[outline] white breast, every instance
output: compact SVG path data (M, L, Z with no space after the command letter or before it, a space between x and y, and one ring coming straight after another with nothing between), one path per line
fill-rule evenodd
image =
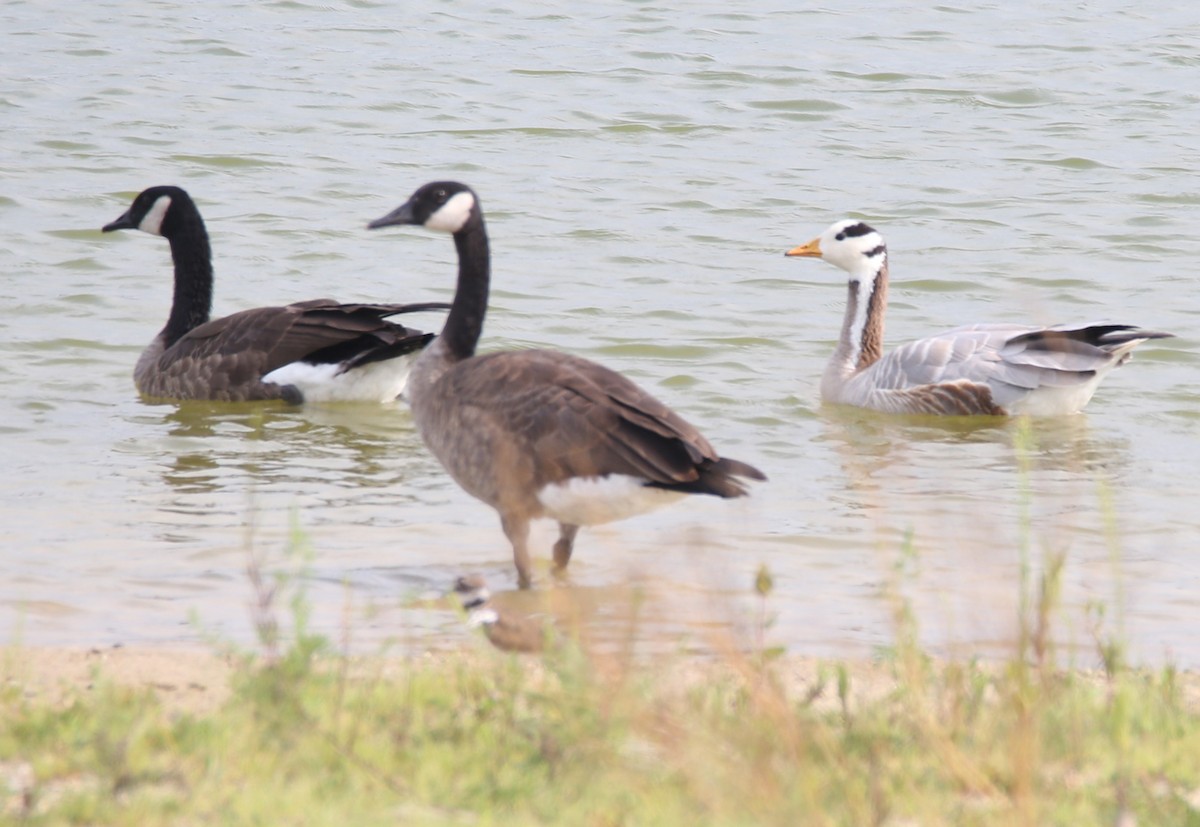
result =
M494 624L499 621L499 615L494 609L488 608L477 608L469 611L467 619L467 625L472 628Z
M563 523L578 526L600 524L623 519L655 509L679 500L685 494L644 485L644 480L632 476L615 474L602 477L576 478L543 487L537 495L548 516Z

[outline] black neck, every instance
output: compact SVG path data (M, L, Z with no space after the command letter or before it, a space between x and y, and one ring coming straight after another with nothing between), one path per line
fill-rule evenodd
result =
M209 320L211 311L213 287L213 273L209 240L203 221L194 206L189 210L177 212L175 225L168 236L175 270L174 296L171 312L163 332L165 346L169 347L188 332ZM173 205L173 209L184 205Z
M455 296L441 335L444 345L455 359L462 360L473 356L481 334L488 303L490 272L490 254L486 230L482 217L472 216L467 225L453 235L460 265Z

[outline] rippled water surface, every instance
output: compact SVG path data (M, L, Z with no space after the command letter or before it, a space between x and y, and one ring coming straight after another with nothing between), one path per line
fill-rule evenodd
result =
M1023 567L1064 556L1062 638L1088 652L1095 626L1125 635L1137 658L1200 665L1200 513L1195 262L1200 252L1200 113L1198 15L1187 3L1168 11L1112 0L1060 11L1006 4L729 7L727 3L454 4L94 2L63 11L54 4L9 1L0 8L0 180L0 431L3 448L1 621L6 639L71 644L193 640L206 633L251 640L247 547L284 571L303 566L282 551L295 531L311 546L309 593L321 631L351 626L358 640L433 645L462 635L456 614L414 599L445 588L456 574L479 570L504 589L513 583L508 549L492 511L459 491L425 452L402 406L285 407L145 404L132 389L131 365L167 315L171 271L166 243L141 233L100 234L144 186L178 182L195 196L208 222L217 262L216 313L331 294L346 300L414 301L448 298L455 258L446 237L410 228L367 233L364 227L430 178L461 178L481 193L492 235L495 288L483 348L548 344L599 360L638 379L700 426L723 453L761 465L772 480L740 502L692 502L580 535L571 598L600 604L622 584L644 586L646 634L703 646L708 632L756 610L746 597L760 565L774 573L772 638L799 653L864 655L893 639L891 592L913 601L924 639L938 651L992 652L1012 637ZM894 284L887 339L894 343L968 321L1123 321L1175 332L1110 377L1084 416L1021 426L896 420L820 407L816 387L840 321L845 290L839 270L781 255L846 214L867 218L889 237Z

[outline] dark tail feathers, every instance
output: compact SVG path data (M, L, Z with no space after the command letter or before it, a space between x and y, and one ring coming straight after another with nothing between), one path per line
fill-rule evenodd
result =
M731 498L748 495L748 490L741 480L746 479L767 481L766 475L755 467L743 462L727 458L721 458L713 462L706 462L697 467L699 474L697 479L686 483L661 484L648 482L649 486L685 493L702 494Z

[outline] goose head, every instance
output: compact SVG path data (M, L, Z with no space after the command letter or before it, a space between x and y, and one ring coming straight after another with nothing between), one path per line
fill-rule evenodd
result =
M117 219L101 228L104 233L122 229L138 229L151 234L169 237L173 231L181 213L179 205L191 203L190 196L182 188L175 186L155 186L145 190L136 197L128 210ZM172 205L176 205L176 209L172 210Z
M420 225L430 229L452 234L460 232L474 218L479 216L478 198L466 184L450 181L439 181L426 184L416 190L405 203L386 215L369 223L368 228L373 229L395 225Z
M784 255L792 257L813 257L820 258L848 272L853 280L877 272L886 258L886 247L883 237L869 225L857 219L844 219L833 224L819 236L805 244L793 248Z

